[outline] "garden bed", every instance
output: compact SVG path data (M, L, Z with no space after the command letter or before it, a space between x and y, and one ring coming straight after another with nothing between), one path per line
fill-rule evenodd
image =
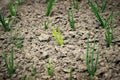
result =
M4 51L6 51L8 56L9 54L10 56L10 51L13 47L14 49L15 72L13 75L11 80L22 80L25 74L26 75L30 78L27 80L33 80L34 78L31 72L32 68L32 64L35 67L37 80L69 80L70 76L70 66L74 67L73 68L73 72L72 74L73 80L84 80L84 78L88 80L90 80L90 77L87 70L86 65L86 49L87 45L86 44L88 36L89 36L90 44L93 44L94 40L94 36L96 36L96 39L95 52L99 50L99 58L98 63L97 70L94 77L97 80L119 80L120 78L120 24L120 17L115 17L114 22L113 36L112 45L109 47L106 46L105 35L105 29L103 29L100 25L91 9L88 4L88 0L81 0L79 3L79 9L77 10L75 9L69 0L55 0L51 14L47 18L46 13L47 3L46 5L45 0L25 0L21 6L18 9L16 18L11 21L13 22L12 29L12 36L16 38L20 37L22 40L22 47L21 49L15 48L17 47L13 44L12 44L10 32L5 32L1 26L3 25L0 25L0 74L0 80L4 80L4 78L7 78L7 80L10 78L7 72L4 61L3 56ZM116 13L120 11L120 1L118 0L110 0L107 5L107 7L105 11L102 15L106 16L111 13L111 9L114 5L115 6L115 10L114 12ZM52 34L52 28L56 28L59 27L63 36L64 44L64 46L60 46L55 39ZM76 30L72 30L68 21L68 10L69 6L74 13L75 26ZM48 76L47 66L48 60L50 60L52 64L53 72L53 76L51 79L49 75ZM49 25L48 29L44 29L44 23L46 22L49 21ZM5 13L8 17L9 13ZM5 12L8 12L7 9ZM4 7L3 5L0 6ZM2 7L1 10L2 12Z

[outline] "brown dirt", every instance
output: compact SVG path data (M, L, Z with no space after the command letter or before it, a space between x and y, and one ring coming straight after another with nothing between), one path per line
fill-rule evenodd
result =
M15 73L12 78L12 80L21 80L21 79L24 75L28 75L29 79L27 80L33 80L33 76L31 73L31 65L34 64L36 71L37 75L37 80L69 80L69 72L70 66L72 66L74 71L73 72L73 80L84 80L84 76L88 80L90 80L90 78L86 68L85 53L86 55L86 45L87 37L90 36L90 40L92 45L94 36L96 36L96 45L95 47L97 51L98 49L100 53L97 70L95 74L95 79L98 80L119 80L120 78L120 17L116 17L114 20L114 24L113 37L112 45L110 48L106 47L105 35L105 30L101 28L93 13L88 5L88 4L87 0L81 0L79 3L79 10L75 10L72 5L68 0L56 0L51 14L49 18L45 16L46 10L46 5L45 0L25 0L23 4L19 7L19 11L17 12L17 16L13 21L13 31L12 33L14 37L21 37L23 41L23 46L21 49L17 49L14 44L12 44L11 40L11 36L9 32L5 32L0 28L1 29L0 34L0 63L1 61L0 68L0 80L5 80L2 78L6 77L9 80L9 79L3 58L3 52L6 51L8 52L8 55L10 55L9 51L10 51L12 47L14 47L15 61ZM57 28L59 26L63 35L63 39L65 44L64 46L59 46L54 37L52 36L52 32L51 32L53 27ZM104 16L108 15L111 11L111 7L115 6L115 13L119 12L120 10L120 1L118 0L110 0L107 6L106 10L103 14ZM67 19L67 10L70 6L73 11L74 11L75 17L75 25L76 29L74 32L70 27L70 25ZM47 68L46 68L48 60L51 60L54 74L53 78L50 78L47 72ZM48 31L44 29L44 24L45 20L50 22ZM19 33L19 36L16 35Z

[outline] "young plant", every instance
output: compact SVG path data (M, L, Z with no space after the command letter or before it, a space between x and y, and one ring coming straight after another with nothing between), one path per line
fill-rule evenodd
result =
M101 8L101 12L103 12L105 10L108 0L104 0L106 1L103 1Z
M32 66L32 73L34 77L34 80L37 80L36 73L36 71L33 65Z
M48 3L47 9L46 16L49 16L53 6L54 2L54 0L50 0Z
M112 35L113 27L112 29L113 26L113 16L114 18L113 14L114 8L111 13L107 19L105 24L106 26L105 30L106 28L105 38L106 36L107 47L111 47L110 46L112 42L113 33Z
M5 18L5 23L8 24L9 24L10 20L10 18Z
M74 8L78 10L78 0L73 0Z
M48 29L49 22L45 22L44 24L44 28L47 29Z
M112 42L112 37L113 37L112 33L112 29L113 23L112 25L113 17L113 10L112 12L108 18L107 17L106 24L105 23L106 27L105 30L106 28L105 38L106 36L107 47L111 47L110 46Z
M0 15L0 22L1 22L3 27L5 31L10 31L10 27L9 29L7 22L6 24L6 20L5 20L3 15L1 13Z
M109 27L107 28L106 29L106 33L105 34L107 45L107 47L111 47L110 46L112 42L112 35L111 28Z
M74 19L74 13L72 11L72 18L70 22L71 27L74 31L75 30Z
M60 28L58 26L58 33L53 27L52 32L53 36L55 37L59 45L62 46L64 45L64 40L63 42L61 31L60 33Z
M46 0L46 3L50 2L48 1L50 0Z
M102 5L99 7L99 5L98 0L96 0L95 2L96 4L97 9L98 7L98 11L103 13L107 5L108 0L103 1Z
M88 0L89 4L89 5L91 8L96 17L100 24L101 24L102 28L105 28L105 26L104 22L99 13L99 9L94 5L96 4L92 4L94 3L90 0Z
M22 48L23 47L22 44L23 42L21 38L19 38L15 40L15 44L17 48Z
M97 54L95 61L96 60L95 62L94 60L94 56L95 44L96 44L95 41L96 39L94 37L94 43L93 47L90 47L89 44L89 39L87 40L87 44L86 57L86 64L88 72L89 73L91 77L93 77L96 71L98 62L98 56L99 56L97 51ZM91 48L91 51L88 49ZM91 53L91 54L90 55L90 53Z
M12 18L14 18L16 16L16 12L17 12L15 7L11 2L11 0L9 0L8 7L9 10Z
M23 75L25 76L21 79L24 80L28 80L28 79L27 75Z
M11 55L9 59L7 59L7 56L5 52L4 52L3 56L7 70L10 76L10 78L13 74L15 70L14 65L14 53L13 48L11 54Z
M24 0L16 0L15 2L16 4L21 5L23 1Z
M53 77L53 73L51 61L49 60L47 65L48 75L51 77Z
M22 48L24 46L22 45L23 41L22 38L21 38L19 33L17 33L16 37L13 37L12 34L12 28L11 30L11 34L10 34L12 42L14 43L17 48Z
M11 27L10 35L12 43L18 48L22 48L23 47L22 42L23 44L23 39L21 38L19 33L18 32L16 36L13 36L13 32Z
M70 16L70 9L68 9L68 20L70 23L71 28L74 30L75 30L75 26L74 17L74 13L72 11L72 19Z
M88 0L89 2L89 4L92 10L100 24L101 24L102 28L105 28L111 24L110 21L111 23L111 18L113 18L113 15L114 7L111 13L107 18L106 20L103 20L101 16L100 15L99 9L94 5L96 4L92 4L94 3L90 0ZM105 7L107 2L106 1L108 0L106 0L102 7L103 7L102 11L106 8L103 8Z
M70 80L72 80L72 75L73 69L71 65L70 70Z

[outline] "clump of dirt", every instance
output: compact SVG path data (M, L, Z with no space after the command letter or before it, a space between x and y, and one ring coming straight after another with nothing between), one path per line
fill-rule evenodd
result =
M5 76L9 80L9 76L6 70L5 65L3 58L3 52L6 51L8 52L8 55L10 55L9 51L10 51L12 47L14 47L15 63L15 73L12 78L12 80L21 80L24 75L27 75L29 78L29 80L33 80L33 76L31 72L32 70L32 64L34 64L36 71L37 80L69 80L70 70L69 71L71 65L73 68L73 80L84 80L84 78L87 78L87 80L90 80L90 78L86 68L86 42L89 35L90 37L90 41L91 45L93 44L94 36L96 36L96 45L95 47L96 51L99 50L99 58L97 70L95 74L95 79L98 80L119 80L120 78L120 58L119 60L120 54L120 28L120 24L119 22L120 18L118 17L117 16L114 20L113 39L111 48L106 47L105 34L105 30L101 28L93 13L89 7L88 2L87 0L81 0L79 3L79 10L74 10L73 6L69 0L56 0L53 7L50 17L46 17L45 12L46 14L46 9L47 3L46 5L45 0L25 0L23 4L20 7L16 17L13 21L14 21L14 24L12 28L13 29L12 33L13 37L18 37L17 34L22 38L23 44L22 43L23 47L19 49L14 46L11 41L11 36L9 32L4 32L2 29L0 32L0 63L1 61L0 68L0 80L3 80ZM55 28L59 27L63 35L63 39L65 44L64 46L59 46L52 34L52 30L53 26ZM108 7L103 15L106 15L110 13L111 7L115 6L115 13L119 12L120 8L120 2L116 0L117 1L110 0L107 6ZM69 7L72 9L75 15L74 21L75 19L75 25L76 31L72 30L68 21L68 18L67 11ZM49 59L52 62L53 72L54 73L52 78L49 77L47 70L47 63ZM44 28L44 22L48 22L49 20L49 27L46 31Z

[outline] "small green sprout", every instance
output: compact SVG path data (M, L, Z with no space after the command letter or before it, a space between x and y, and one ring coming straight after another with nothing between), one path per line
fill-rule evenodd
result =
M110 27L109 27L107 28L106 29L106 33L105 34L107 45L107 47L111 47L110 46L112 42L112 35Z
M108 18L107 17L106 24L104 25L108 26L104 29L106 29L105 38L106 36L107 47L111 47L110 46L112 42L112 36L113 38L112 33L112 29L113 23L112 25L113 17L113 10L112 12Z
M105 26L107 26L107 27L111 25L112 25L113 19L114 15L113 17L114 7L111 13L107 18L105 21Z
M1 13L0 16L0 22L1 22L3 27L5 31L10 31L12 29L9 28L7 22L9 22L5 20L3 15Z
M9 24L10 20L10 18L5 18L5 23L8 24Z
M48 74L50 77L54 77L53 76L52 64L50 60L49 60L47 66Z
M75 30L74 19L74 13L72 11L72 20L70 22L71 27L74 31Z
M16 4L21 5L23 1L24 0L16 0L15 2Z
M23 75L25 76L21 79L24 80L28 80L28 79L27 75Z
M21 38L19 38L15 40L15 44L17 47L18 48L22 48L24 46L22 44L23 42Z
M103 13L107 5L108 0L103 1L102 5L100 7L98 1L99 0L96 0L95 2L96 4L97 9L98 7L98 11Z
M5 52L4 53L4 57L3 55L5 63L5 64L8 72L10 76L10 78L13 74L15 70L14 65L14 50L12 49L11 55L9 59L7 61L7 56Z
M112 37L113 37L112 33L113 29L112 26L113 28L113 16L114 18L113 14L114 8L111 13L108 17L105 24L106 26L105 30L106 28L105 38L106 36L107 47L111 47L110 46L112 42Z
M74 17L74 13L72 11L72 19L70 16L70 9L68 9L68 20L70 23L71 28L74 30L75 30L75 26Z
M98 62L98 56L99 56L97 51L97 56L95 60L97 61L94 61L94 55L95 45L96 43L95 42L96 38L94 36L94 43L93 47L90 47L89 44L89 39L87 40L87 44L86 57L86 64L88 72L89 73L91 77L93 77L96 71ZM91 48L91 51L88 49ZM91 56L90 54L91 52Z
M10 36L13 44L18 48L22 48L23 47L22 42L23 44L23 39L21 38L19 33L15 36L17 37L13 37L12 30L11 28Z
M34 77L34 80L37 80L36 73L36 71L33 65L32 66L32 73Z
M48 1L50 0L46 0L46 3L50 2Z
M44 28L47 29L48 29L49 22L45 22L44 24Z
M46 16L49 16L53 6L55 0L50 0L48 3L47 9Z
M71 65L70 70L70 80L72 80L72 75L73 69Z
M102 28L105 28L105 26L104 22L99 13L99 11L97 7L96 8L95 4L92 4L94 3L90 0L88 0L90 6L92 10L100 24L101 24Z
M84 75L84 80L87 80L85 77Z
M78 0L73 0L74 8L78 10Z
M103 20L101 16L100 17L99 9L94 5L96 4L92 4L94 3L90 0L88 0L89 2L89 4L92 10L100 24L101 24L102 28L105 28L111 24L110 21L111 23L111 18L113 18L113 15L114 7L111 13L107 18L106 20ZM105 6L107 4L105 3L102 5ZM104 9L103 8L103 10L104 10Z
M60 33L60 28L58 26L58 33L53 27L52 32L53 36L55 37L60 46L64 45L64 40L63 42L61 31Z
M105 10L108 0L105 0L105 2L104 0L101 8L101 12L103 12Z
M8 7L9 10L12 18L15 18L16 14L16 12L17 12L15 7L11 2L11 0L9 0Z

